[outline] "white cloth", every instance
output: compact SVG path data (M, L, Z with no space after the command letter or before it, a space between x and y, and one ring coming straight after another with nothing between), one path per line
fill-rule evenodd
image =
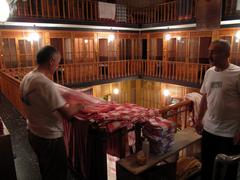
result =
M40 137L51 139L58 138L63 136L63 125L62 118L57 109L62 107L67 103L60 94L54 82L49 79L43 74L36 70L33 70L24 77L20 84L20 91L23 102L24 108L25 108L28 121L28 127L31 132Z
M239 11L240 9L240 0L237 0L237 5L236 10Z
M194 118L195 120L198 116L200 108L200 104L202 96L202 95L196 92L191 92L193 93L189 93L185 95L185 98L189 100L193 101L194 107Z
M100 18L109 19L113 19L113 20L115 19L116 9L116 5L111 3L99 2L98 1L99 12L99 16Z
M235 133L240 130L240 67L236 66L237 65L230 64L228 68L223 71L219 72L215 71L215 67L210 68L206 73L202 87L200 92L207 95L207 110L203 118L203 123L204 129L208 132L218 136L227 137L234 137Z

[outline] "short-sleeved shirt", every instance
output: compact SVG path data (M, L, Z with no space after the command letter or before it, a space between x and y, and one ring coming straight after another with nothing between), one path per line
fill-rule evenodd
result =
M239 67L230 63L228 68L221 72L215 71L215 67L212 67L206 72L203 84L201 88L200 92L207 95L207 110L203 118L203 128L210 133L220 136L225 137L234 137L237 131L239 131L240 125L240 67Z
M29 130L36 135L44 138L51 139L58 138L63 136L63 120L61 116L57 110L62 107L66 104L66 102L61 95L56 86L54 82L49 79L42 73L37 70L33 70L25 76L21 82L20 87L20 91L22 100L25 108L28 121L27 124Z

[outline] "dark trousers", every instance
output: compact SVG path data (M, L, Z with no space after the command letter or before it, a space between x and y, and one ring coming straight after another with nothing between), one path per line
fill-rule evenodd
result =
M39 163L40 171L43 180L66 180L67 176L67 160L65 146L63 137L55 139L47 139L39 137L35 135L29 131L28 135L29 141L33 149L37 156Z
M235 146L233 142L233 138L229 138L218 136L216 136L206 131L203 131L202 138L201 155L202 153L202 180L212 180L214 163L215 158L217 154L222 153L228 155L233 155L240 154L240 150L239 145ZM225 178L227 180L236 180L237 172L237 165L230 165L228 168Z

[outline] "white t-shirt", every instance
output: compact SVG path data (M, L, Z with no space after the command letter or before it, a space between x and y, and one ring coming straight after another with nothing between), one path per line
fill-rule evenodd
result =
M62 117L56 109L63 107L67 103L60 94L54 82L49 79L42 73L36 70L33 70L25 76L21 82L20 87L21 96L22 98L28 120L28 127L32 133L36 135L44 138L51 139L58 138L63 136L63 124Z
M212 67L206 72L203 84L201 88L200 92L207 95L207 110L203 118L203 128L208 132L218 136L227 137L234 137L235 133L240 130L240 67L229 63L229 67L223 71L219 72L215 71L215 67Z

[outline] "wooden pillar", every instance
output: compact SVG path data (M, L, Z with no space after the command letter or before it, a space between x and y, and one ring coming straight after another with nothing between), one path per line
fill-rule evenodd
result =
M186 57L185 62L188 63L190 58L190 32L188 32L186 38L187 43L186 41L187 44L186 45Z
M43 36L44 42L43 40L43 45L49 45L50 43L50 36L49 32L45 31L43 31Z
M136 104L141 105L142 97L142 90L138 90L140 91L136 91ZM141 83L144 82L140 80L136 80L136 89L141 89Z
M212 41L213 41L220 38L219 34L219 30L212 30Z
M168 32L164 33L163 34L163 61L167 61L168 57L168 51L167 53L168 47L167 49L168 42L165 38L165 36L167 33Z
M150 46L150 33L147 33L146 37L147 41L147 60L150 60L150 49L151 51Z
M75 48L75 33L72 32L71 35L71 48L72 50L71 54L72 52L71 58L72 56L72 63L74 64L76 62L75 57L76 54L74 53L76 53Z
M99 52L99 48L98 43L99 45L98 38L98 34L96 33L94 33L94 46L93 44L94 53L95 59L94 57L95 61L95 62L99 62L99 58L98 54Z
M117 38L115 38L116 44L116 49L117 57L117 61L121 60L120 59L120 39L119 34L116 33L115 37Z

